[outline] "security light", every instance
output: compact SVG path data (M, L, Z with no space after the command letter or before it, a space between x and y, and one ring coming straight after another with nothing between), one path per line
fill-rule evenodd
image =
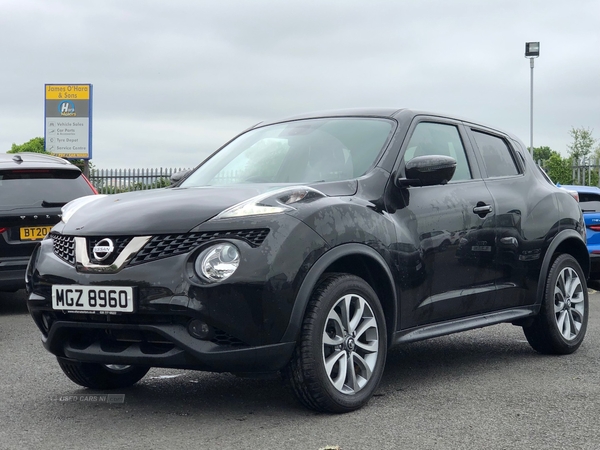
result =
M525 52L525 57L529 57L530 58L535 57L539 57L540 51L540 43L538 42L528 42L526 43Z

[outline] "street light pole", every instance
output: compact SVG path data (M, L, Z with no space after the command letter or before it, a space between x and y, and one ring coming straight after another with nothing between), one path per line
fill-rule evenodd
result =
M531 67L530 76L530 150L532 157L533 155L533 100L533 96L534 74L534 58L530 58L530 69Z
M534 58L539 57L540 47L540 42L526 42L525 57L530 59L530 67L531 71L530 80L530 152L533 157L533 96L534 64Z

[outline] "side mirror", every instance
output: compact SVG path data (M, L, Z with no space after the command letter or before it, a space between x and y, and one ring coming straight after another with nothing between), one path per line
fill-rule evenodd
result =
M191 171L192 170L184 170L173 173L170 177L170 181L172 185L177 183L187 176Z
M413 158L407 163L405 168L406 178L398 178L398 186L421 186L442 185L448 183L452 178L456 169L456 161L453 157L438 155L427 155Z

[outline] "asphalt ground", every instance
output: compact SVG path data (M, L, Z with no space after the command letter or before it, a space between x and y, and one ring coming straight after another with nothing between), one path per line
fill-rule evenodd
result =
M590 319L586 338L580 349L573 355L554 357L539 355L530 348L520 328L506 324L410 344L390 351L382 383L371 402L361 410L345 415L317 414L300 406L277 378L264 380L238 378L232 375L155 368L134 387L113 392L90 391L73 384L62 374L54 357L42 348L38 331L27 313L24 290L13 294L0 293L0 449L7 449L308 449L339 448L344 450L365 449L600 449L600 293L590 295Z

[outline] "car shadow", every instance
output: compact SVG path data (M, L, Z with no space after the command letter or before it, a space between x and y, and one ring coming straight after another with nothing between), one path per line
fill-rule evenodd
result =
M135 386L113 392L125 395L123 404L112 404L111 408L135 410L142 414L156 414L204 417L209 420L212 415L231 416L232 420L244 421L253 417L275 416L279 414L306 416L320 414L302 407L278 376L265 379L240 378L230 374L225 374L154 368ZM535 365L542 356L533 351L520 331L507 324L502 333L491 333L479 330L409 344L393 349L388 353L386 367L381 384L375 394L375 398L367 407L377 405L377 397L404 395L399 391L425 392L433 387L441 387L455 379L466 376L486 379L493 376L502 368L513 367L517 370L530 362ZM96 395L102 392L86 389L73 389L69 395Z
M297 414L304 416L318 414L305 408L295 400L292 394L277 375L266 379L256 379L242 378L226 373L212 373L170 369L151 369L145 378L130 388L113 390L74 389L60 394L64 396L95 396L113 394L124 394L122 403L115 402L108 405L112 409L122 409L130 412L134 410L143 415L186 416L205 417L207 421L216 416L232 416L232 420L243 421L255 414L259 416L276 416L282 414ZM85 407L84 403L77 402L79 407Z
M589 279L587 283L588 287L589 288L595 291L600 291L600 280L595 279L593 280Z
M528 363L545 357L532 350L520 328L506 324L479 330L475 330L404 345L390 350L387 357L386 368L378 391L398 391L410 388L427 388L427 384L442 385L453 379L469 376L489 377L500 369L513 366L517 369ZM500 327L500 331L491 331Z

